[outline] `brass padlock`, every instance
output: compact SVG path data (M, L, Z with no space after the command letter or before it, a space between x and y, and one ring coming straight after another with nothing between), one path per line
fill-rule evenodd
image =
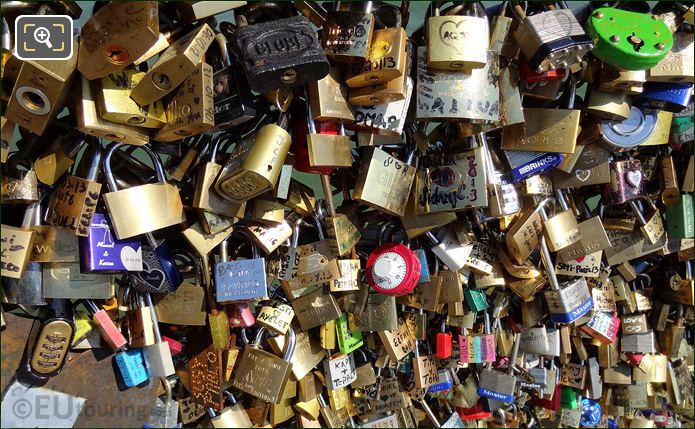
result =
M401 25L401 14L399 8L392 6L383 5L379 7L388 8L386 12L394 14L394 27L381 29L374 32L367 56L363 63L349 64L345 82L351 88L359 88L372 85L382 84L402 76L406 73L406 63L407 59L406 48L406 42L407 36L405 30Z
M223 166L216 162L218 149L221 141L225 138L222 133L214 138L210 145L210 160L201 166L196 177L196 185L192 205L199 210L209 212L228 217L233 217L243 213L245 207L245 203L240 204L232 202L219 196L214 188L214 182Z
M93 143L88 171L84 179L74 175L68 176L58 187L51 196L48 212L46 216L46 223L67 229L76 235L87 237L91 223L92 216L95 212L102 185L96 181L99 171L102 153L102 149L99 143Z
M139 2L117 3L108 4L98 10L83 26L80 32L78 69L86 79L93 80L105 76L128 66L148 51L159 39L158 3L153 1L141 1Z
M90 83L83 74L78 85L78 92L81 96L76 101L76 109L77 129L86 134L112 141L122 142L130 145L141 146L147 144L150 139L146 130L138 127L110 122L101 118L97 106L96 98Z
M112 221L115 235L120 239L131 237L183 222L185 218L178 188L166 182L165 174L159 157L147 146L142 147L153 161L158 182L119 190L111 169L111 158L114 152L121 147L123 143L114 143L108 147L104 157L103 166L110 192L103 196Z
M202 62L196 65L194 71L186 78L173 95L166 103L167 124L156 133L152 140L167 142L175 141L182 138L203 133L215 126L214 118L213 79L212 68L209 64Z
M373 2L369 1L365 4L364 11L340 10L341 3L336 1L333 5L333 10L329 12L323 25L322 38L322 45L326 55L336 62L363 62L367 57L372 43L374 24L374 17L371 12Z
M272 404L278 403L287 384L292 366L291 359L294 353L295 345L295 331L291 327L288 332L289 336L282 359L270 353L260 349L260 342L266 329L260 327L254 341L245 348L240 362L232 382L233 387Z
M312 116L315 121L324 122L324 121L335 122L350 122L354 121L355 117L348 100L347 88L344 86L342 77L337 68L332 67L329 73L321 79L309 83L308 88L309 102L311 106Z
M220 172L215 185L215 190L226 199L243 202L255 197L272 189L276 184L291 143L291 137L287 130L287 115L283 113L278 116L277 124L268 124L236 146L229 159Z
M32 132L39 135L43 134L49 124L62 109L77 69L77 55L73 55L68 59L59 61L41 60L27 60L22 62L21 67L5 110L3 114L7 119Z
M131 91L146 75L146 73L132 68L127 68L101 78L96 82L98 86L97 94L100 116L104 120L122 124L147 128L161 128L166 122L164 107L161 101L156 101L142 108L130 98Z
M147 73L132 90L130 96L139 106L147 106L162 98L174 90L189 77L203 57L215 36L214 32L206 23L179 39L162 53L158 60L151 67Z
M487 62L487 53L489 42L489 28L486 14L484 8L480 2L473 2L451 8L440 16L440 1L429 7L434 9L434 15L427 18L427 51L428 55L427 62L429 67L438 70L446 70L463 71L468 74L473 69L484 67Z
M353 199L377 208L392 215L403 216L416 172L412 164L414 157L414 149L409 155L405 163L391 156L384 151L376 147L368 147L361 162L359 175L354 188Z

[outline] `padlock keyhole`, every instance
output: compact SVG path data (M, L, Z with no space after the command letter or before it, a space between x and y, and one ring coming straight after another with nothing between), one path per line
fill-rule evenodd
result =
M126 49L119 45L112 45L106 47L105 52L105 56L108 61L112 63L117 65L121 65L128 61L129 57L129 53Z
M640 37L636 36L634 32L633 31L632 35L628 36L627 41L632 44L635 51L639 52L641 48L644 44L644 42Z

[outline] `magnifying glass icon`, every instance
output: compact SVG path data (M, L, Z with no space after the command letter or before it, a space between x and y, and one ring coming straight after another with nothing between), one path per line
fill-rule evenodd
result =
M44 27L37 27L33 34L35 41L38 43L46 44L49 49L52 49L52 44L50 41L50 32Z

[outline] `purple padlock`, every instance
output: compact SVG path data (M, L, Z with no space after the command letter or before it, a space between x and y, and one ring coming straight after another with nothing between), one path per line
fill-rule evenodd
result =
M111 224L107 216L100 213L95 213L92 218L87 237L80 237L79 241L80 251L80 264L83 272L96 272L143 271L142 254L142 246L138 237L120 240L116 239L113 233Z

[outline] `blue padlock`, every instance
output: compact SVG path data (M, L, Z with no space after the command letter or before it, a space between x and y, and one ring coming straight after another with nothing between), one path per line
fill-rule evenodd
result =
M601 419L602 414L602 410L600 405L597 401L587 398L581 399L582 409L580 420L581 427L594 427L598 426Z
M215 265L214 271L216 290L216 302L245 301L263 297L268 295L265 264L265 259L261 258L255 243L254 245L246 234L240 234L251 248L252 252L252 258L248 259L238 259L233 261L229 261L228 252L228 243L225 239L220 245L220 253L221 257L220 262Z
M426 253L424 249L415 249L413 251L418 258L421 267L420 271L420 275L418 283L430 282L430 274L427 262Z
M115 359L118 366L125 385L128 387L132 387L140 384L149 379L149 374L145 365L144 356L142 349L137 348L120 352L116 354Z
M682 111L691 103L693 95L693 83L688 83L645 82L642 94L636 97L633 102L634 105L651 109L657 109L677 113Z
M430 386L427 391L429 393L433 393L452 389L453 385L453 381L448 368L440 368L438 371L438 382Z
M564 157L561 153L545 152L540 152L518 151L506 150L505 154L510 165L512 182L517 183L533 176L541 174L559 165L562 161Z

